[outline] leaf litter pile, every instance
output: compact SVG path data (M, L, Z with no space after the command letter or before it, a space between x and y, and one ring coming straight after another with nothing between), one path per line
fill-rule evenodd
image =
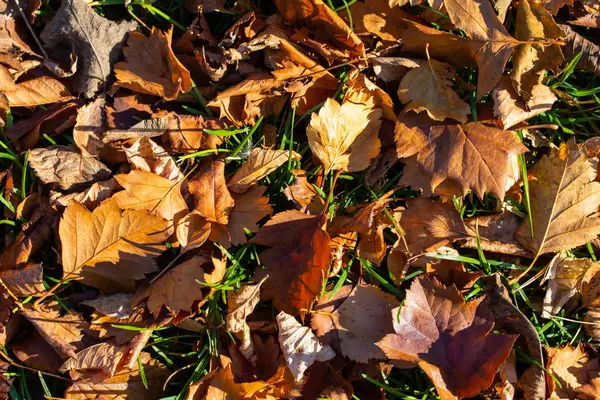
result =
M600 3L596 0L279 0L158 0L0 0L0 196L4 244L0 259L0 399L196 400L281 399L593 399L600 399L600 239L600 97Z

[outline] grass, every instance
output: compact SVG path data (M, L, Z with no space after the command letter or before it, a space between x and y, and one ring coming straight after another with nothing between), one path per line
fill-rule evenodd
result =
M260 268L259 249L252 243L227 250L215 244L215 251L223 254L228 260L228 270L222 283L211 287L211 293L202 307L201 316L207 323L203 332L190 332L174 327L154 331L145 349L172 371L163 400L182 400L190 384L209 372L211 358L218 355L217 338L225 333L224 318L227 310L224 300L227 292L238 289L242 283L251 280L256 268ZM313 164L305 133L309 114L299 117L293 108L287 107L281 114L259 119L253 126L237 129L207 131L226 139L217 152L227 159L226 173L229 177L240 167L253 147L260 145L264 139L259 128L261 124L270 123L278 128L278 148L297 152L303 156L302 161L290 161L262 181L275 212L289 209L290 205L282 191L294 181L292 170L304 168L311 180L322 172L320 167ZM548 85L562 94L552 110L532 118L529 123L533 125L557 124L558 130L542 129L543 134L555 145L574 137L580 141L600 134L600 84L597 76L576 69L574 61L559 76L548 79ZM552 347L591 341L582 328L583 310L567 316L563 310L558 317L547 320L541 318L539 309L533 306L544 295L545 287L531 285L522 290L514 286L513 302L529 319L537 330L543 344ZM397 183L402 175L402 164L398 163L387 172L385 186L373 189L364 184L365 172L340 174L330 206L337 213L344 213L347 207L373 201L393 188L393 207L418 194L409 188L398 188ZM24 221L14 218L15 209L9 198L13 196L23 198L35 191L38 183L28 166L28 153L17 154L6 141L0 141L0 165L5 169L12 167L12 188L4 179L0 199L6 218L0 221L11 238L15 237ZM378 380L363 373L364 384L381 387L390 399L438 399L434 388L422 371L394 369L390 374L382 373ZM30 370L12 367L7 374L15 379L9 394L12 400L37 400L40 395L61 397L65 387L65 382ZM190 24L193 16L182 9L180 0L160 0L152 4L134 1L129 10L148 25L165 28L171 23L181 31ZM512 259L461 247L459 256L445 255L438 257L460 261L471 271L483 271L485 276L499 271L504 277L527 268ZM351 253L350 263L360 264L366 280L403 299L406 282L424 271L416 269L409 274L400 285L394 284L394 278L385 265L378 266ZM471 194L462 199L458 199L453 203L464 218L494 213L498 202L492 195L481 200ZM92 3L98 13L112 19L130 18L123 8L124 0L105 0ZM207 15L208 22L216 36L225 31L241 14L221 12ZM174 157L185 175L201 159L215 154L214 150L206 150ZM50 252L42 256L45 266L45 283L49 288L56 283L61 271L57 265L55 255ZM181 106L181 114L209 115L210 111L200 93L195 89L194 94L197 104ZM531 151L519 159L523 175L539 157L541 152L526 135L524 142ZM56 298L66 310L73 308L67 296L83 291L83 287L75 282L69 282ZM343 284L357 284L344 268L338 275L329 279L326 287L339 289ZM53 138L44 135L40 145L67 144L72 141L68 134ZM341 83L336 97L342 98L348 67L332 70ZM333 175L327 175L318 193L326 201L333 181ZM476 71L466 68L460 72L461 80L476 86ZM350 14L349 6L356 0L342 1L329 4L337 12ZM257 0L255 4L267 15L275 11L271 1ZM575 256L597 258L590 244L585 249L575 252ZM524 204L513 204L525 217L529 218L527 189ZM479 281L466 295L467 300L483 294ZM522 365L530 364L532 360L517 346L517 358ZM39 14L52 15L54 11L45 0ZM390 245L396 240L391 228L384 233ZM261 303L256 310L275 311L270 303ZM472 107L475 111L474 92L462 92L463 96L473 99ZM168 250L167 257L175 258L175 250ZM491 100L486 96L481 102L490 104ZM114 326L121 329L136 329L128 326ZM392 88L382 87L389 93L395 93ZM354 399L367 400L356 394ZM29 303L34 299L25 299L22 303Z

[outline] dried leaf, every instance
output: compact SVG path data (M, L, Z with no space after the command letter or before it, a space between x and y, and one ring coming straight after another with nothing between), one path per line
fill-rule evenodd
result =
M316 361L323 362L331 359L335 357L335 352L327 345L322 345L309 328L303 326L292 316L282 311L277 316L277 323L279 330L279 342L288 366L296 381L301 381L306 370Z
M111 21L99 15L83 0L67 0L62 2L54 17L45 27L40 37L49 50L61 51L67 43L69 48L73 48L77 58L77 71L74 81L74 90L86 97L91 97L99 90L107 90L112 65L118 58L120 49L128 32L137 29L137 23L133 21L123 21L117 22Z
M149 37L137 32L129 33L126 45L122 50L126 61L117 63L114 68L118 86L124 87L136 92L144 93L164 98L166 100L174 100L181 93L190 92L193 84L189 72L175 56L171 48L172 34L172 27L165 33L154 27Z
M71 93L67 89L61 82L48 76L43 75L23 82L18 83L12 88L8 90L3 90L3 93L7 99L10 107L29 107L54 103L72 99Z
M385 353L375 344L394 331L390 315L392 309L401 305L395 296L383 292L375 286L358 284L353 290L351 286L342 287L335 295L331 292L324 295L314 309L311 324L317 335L323 342L339 350L341 354L357 362L366 363L374 359L386 359Z
M566 60L573 60L581 52L582 56L578 64L578 67L592 72L600 76L600 47L596 44L580 35L567 25L559 25L566 34L566 44L563 48Z
M42 264L28 263L17 269L13 269L0 272L0 279L13 294L20 297L33 296L39 296L46 291L43 281L43 269Z
M102 139L104 134L107 129L107 118L105 106L106 100L102 97L98 97L96 100L80 108L78 111L76 124L73 131L73 138L76 145L83 154L99 157L101 155L105 145Z
M451 79L455 76L455 72L450 65L436 61L437 60L428 59L417 68L408 71L401 81L398 91L398 96L401 102L408 105L405 108L406 111L414 111L418 113L424 111L434 120L442 121L446 118L452 118L463 123L467 123L467 117L470 113L470 106L462 100L452 88L452 84Z
M175 182L181 181L184 177L175 161L163 148L147 137L143 137L123 146L127 158L133 169L145 171L154 173L170 181Z
M69 147L56 145L45 148L39 148L31 150L29 157L29 162L37 177L43 182L47 184L57 184L61 189L69 191L76 190L86 184L108 179L111 175L110 171L103 163L92 157L82 155L74 151Z
M225 164L223 160L207 158L203 161L198 171L188 183L190 193L194 199L195 209L205 218L209 221L223 225L227 225L231 211L234 205L234 201L230 194L225 182L224 172Z
M114 177L106 181L95 182L91 187L82 192L65 195L59 195L59 197L52 197L51 201L55 204L66 207L71 202L76 202L81 204L91 210L97 207L100 203L113 195L120 187L116 179Z
M377 1L359 2L354 3L350 8L352 16L354 32L359 35L364 34L375 35L388 42L396 42L401 38L402 34L407 28L406 20L411 20L415 18L409 11L396 7L390 7L387 0L375 0Z
M477 248L477 230L479 234L479 244L482 250L486 251L523 257L531 258L531 252L521 246L515 236L517 230L522 220L514 214L509 212L505 212L498 214L494 214L482 217L475 217L465 220L465 225L470 236L468 240L462 244L465 247L475 249Z
M82 372L86 370L100 370L108 377L112 377L115 373L120 361L124 354L121 348L108 342L104 342L86 348L75 355L75 357L69 359L60 367L59 372L65 372L74 370L78 372Z
M549 154L542 157L528 172L533 178L530 182L530 200L534 234L532 237L528 220L523 221L517 232L516 236L520 243L536 255L568 250L583 244L600 234L600 218L597 214L597 205L600 200L600 183L596 181L598 170L598 158L589 158L583 148L572 141L568 144L563 144L560 149L553 149Z
M301 157L299 153L282 150L275 150L258 148L254 148L246 161L229 180L227 185L230 190L237 193L244 193L252 186L258 183L258 181L268 175L289 160L291 155L291 160L298 161Z
M116 200L110 199L91 212L77 203L70 203L62 217L59 228L62 250L63 277L81 280L85 284L98 288L106 292L130 292L136 289L135 280L144 278L145 274L157 271L157 265L152 258L160 255L165 248L163 244L172 232L167 221L143 211L127 210L123 212L118 208Z
M310 204L317 194L316 190L308 183L305 171L301 170L292 170L290 171L294 176L294 180L292 184L284 189L284 192L288 200L293 201L296 205L300 207L300 211L306 210L307 206Z
M132 126L125 129L117 129L111 130L105 133L103 140L106 143L122 140L135 139L143 137L154 137L161 136L169 127L171 118L170 114L165 116L159 116L141 121Z
M63 361L54 350L36 331L33 336L29 337L14 344L10 348L18 359L27 366L43 371L56 373L63 363Z
M475 396L481 391L492 384L496 371L508 356L517 337L512 335L490 333L494 326L491 312L484 303L482 298L466 303L455 287L445 287L436 281L418 277L407 292L406 299L398 315L398 308L391 312L396 333L388 335L377 344L390 359L416 362L431 379L442 399L456 399Z
M215 148L222 143L223 138L219 136L206 133L203 129L225 129L226 125L223 121L205 118L200 116L184 115L173 115L169 122L169 127L163 136L163 147L171 153L180 153L189 154L201 150Z
M181 248L182 253L199 247L206 242L211 232L211 223L204 218L199 212L198 210L193 210L177 222L176 232L175 232Z
M348 102L341 105L331 98L326 100L325 105L316 113L312 114L310 124L307 129L307 135L310 147L313 153L324 165L326 173L332 170L339 170L353 172L364 170L369 166L371 160L378 155L380 147L380 141L377 135L381 124L381 110L369 108L362 104L353 104Z
M257 222L267 216L272 214L273 208L268 204L269 199L262 195L266 192L266 187L257 186L249 189L246 193L240 194L236 194L233 196L235 203L231 211L227 227L230 237L230 241L232 245L241 245L247 242L245 230L256 233L259 229Z
M310 216L295 210L290 210L274 215L249 242L274 247L261 253L260 258L271 278L263 284L263 297L273 299L276 307L293 315L304 315L310 310L312 305L322 288L330 262L329 245L330 237L323 229L325 222L324 216ZM260 279L264 274L265 269L257 272L256 279Z
M549 373L559 381L562 386L558 386L551 378L547 380L551 400L574 399L583 399L575 392L581 387L591 381L593 376L598 374L600 367L597 359L590 360L581 343L574 348L568 345L562 348L553 348L547 349L548 355L548 359L546 367Z
M117 182L126 190L117 193L113 197L122 209L147 210L154 214L162 217L169 221L180 218L188 212L188 207L182 196L181 191L182 181L175 183L150 172L136 170L126 174L116 175Z

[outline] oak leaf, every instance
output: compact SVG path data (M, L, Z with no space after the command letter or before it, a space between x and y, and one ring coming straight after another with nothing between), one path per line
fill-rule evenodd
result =
M225 164L223 160L207 158L203 161L197 173L188 182L189 191L194 199L195 209L198 210L199 214L211 222L223 225L227 225L231 211L234 205L234 201L230 194L225 182L224 172Z
M144 171L137 170L126 174L120 174L115 177L119 184L126 190L116 193L113 197L119 206L124 209L145 210L160 216L169 221L180 218L188 212L188 207L181 193L181 188L183 181L173 182L153 173Z
M227 185L230 190L237 193L244 193L252 186L258 183L258 181L268 175L282 165L287 162L290 158L295 161L300 160L300 154L286 150L274 150L270 149L254 148L245 162L228 181Z
M126 61L117 63L114 68L118 86L124 87L133 91L161 97L167 100L174 100L181 93L189 92L192 88L193 83L189 72L175 56L171 48L172 34L172 27L165 33L154 27L149 37L137 32L130 33L127 40L127 45L122 49Z
M377 344L390 359L415 362L424 370L435 386L441 399L447 400L474 396L491 385L497 370L509 355L517 336L491 333L494 325L491 313L482 298L466 303L458 290L454 287L445 287L434 279L417 278L407 292L405 301L400 311L396 308L391 313L396 333L388 335Z
M54 78L44 75L25 81L17 83L14 87L7 90L1 91L7 99L10 107L29 107L54 103L72 99L73 97L64 84Z
M322 344L313 333L310 328L302 326L294 317L282 311L277 316L277 323L279 330L279 342L285 358L288 367L297 381L301 381L306 370L316 361L323 362L331 359L335 357L335 353L330 346Z
M597 204L600 200L600 183L596 181L598 170L598 159L589 157L582 145L577 145L572 141L561 145L560 149L553 149L549 154L542 157L527 173L532 177L529 187L533 232L532 236L528 220L523 221L516 233L518 241L537 256L543 254L572 249L596 237L600 232L600 217Z
M527 149L514 131L504 131L479 122L472 122L462 125L446 124L442 125L427 123L422 125L409 120L399 119L396 128L396 142L399 148L398 157L407 157L416 153L416 159L407 161L408 165L400 182L415 188L423 188L426 194L432 193L448 196L449 193L463 196L470 189L481 199L486 192L496 194L503 201L505 193L514 182L514 172L512 165L516 160L516 155L525 153ZM409 146L410 151L401 150Z
M103 163L92 157L83 155L65 146L55 145L44 148L39 148L31 150L29 157L29 162L31 167L38 178L43 182L47 184L57 184L61 189L69 191L78 189L86 184L110 178L110 170Z
M369 108L362 104L355 104L348 102L341 105L329 97L318 113L313 113L307 131L308 142L313 153L324 165L326 173L332 170L339 170L353 172L364 170L369 166L371 160L379 154L380 144L378 133L381 123L380 117L382 110Z
M444 0L444 5L451 20L457 28L462 29L472 40L471 45L476 48L475 59L478 65L478 79L477 100L481 99L485 94L491 91L502 77L507 60L519 42L510 35L499 19L491 3L487 0Z
M128 32L136 29L138 24L134 21L123 21L117 22L111 21L101 16L83 0L69 0L63 2L51 21L44 28L40 36L49 51L63 51L65 46L74 50L77 58L77 71L73 79L74 90L86 97L91 97L99 90L107 90L112 65L118 58L120 49Z
M468 121L467 115L470 114L470 106L462 100L452 88L452 84L451 79L455 76L455 72L451 66L432 59L428 59L422 63L419 67L408 71L401 81L398 91L398 97L402 103L406 104L405 111L414 111L418 113L424 111L434 120L442 121L446 118L452 118L463 123Z
M349 286L343 286L335 295L331 292L325 294L314 308L314 313L311 320L311 325L322 342L331 346L350 359L362 363L367 363L373 359L386 359L385 353L374 344L383 339L386 335L395 332L390 317L391 310L401 305L395 296L382 292L377 286L360 284L355 287Z
M106 292L130 292L136 289L135 280L143 279L147 273L155 272L157 268L153 258L161 254L165 247L163 243L173 232L167 220L149 214L145 211L131 210L122 211L115 200L111 199L106 201L92 212L77 203L69 203L60 222L59 231L62 247L63 278L80 280L85 284L98 288Z
M295 210L290 210L274 215L249 242L274 247L260 254L260 260L267 267L266 271L270 276L263 286L263 297L272 298L276 307L281 310L293 315L305 315L310 309L314 301L321 291L330 263L329 245L330 239L324 228L325 220L324 216L310 216ZM257 272L256 279L260 280L265 274L265 269Z

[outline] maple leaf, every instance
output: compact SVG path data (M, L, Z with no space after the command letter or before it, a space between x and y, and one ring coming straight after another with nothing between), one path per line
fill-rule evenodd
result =
M542 83L546 69L557 71L559 66L564 63L564 58L559 44L545 44L521 44L515 50L512 61L513 68L511 75L516 84L517 92L528 101L532 96L534 87ZM516 38L522 41L529 42L542 38L548 41L561 39L565 37L564 33L554 20L550 14L538 1L524 0L519 2L516 19Z
M100 88L106 92L112 64L117 60L120 48L123 43L128 32L136 29L138 24L134 21L123 21L117 22L111 21L99 15L84 0L64 0L54 17L44 28L40 37L50 51L54 49L58 51L68 43L68 47L73 48L77 58L77 70L73 82L75 91L91 98Z
M223 225L227 225L231 211L234 205L234 201L230 194L226 184L224 174L225 162L222 160L209 158L203 161L199 168L198 172L189 180L188 185L189 191L194 199L195 209L198 210L199 214L211 222Z
M479 68L478 73L478 79L477 100L481 99L484 95L493 89L501 78L507 61L515 48L520 42L512 37L500 21L491 3L487 0L444 0L445 7L452 22L456 27L461 29L473 40L472 44L478 49L475 53L475 59Z
M237 193L244 193L252 186L258 183L258 181L271 173L290 159L297 161L301 158L300 154L284 150L275 150L258 148L254 148L246 161L229 180L227 185L230 190Z
M325 222L324 216L310 216L295 210L290 210L274 215L249 242L274 247L261 253L260 258L271 278L267 280L263 286L263 295L267 298L272 298L277 308L293 315L304 315L310 310L311 306L320 292L330 263L329 243L330 239L328 234L323 229ZM264 275L264 271L258 271L256 279L260 279Z
M122 209L147 210L168 220L179 219L188 212L188 207L181 193L181 187L183 180L175 183L153 173L149 172L136 170L126 174L120 174L115 177L119 183L125 190L117 193L112 197Z
M69 100L73 98L66 86L56 79L45 75L18 83L13 87L7 90L1 91L7 100L10 107L28 107L49 104Z
M470 114L470 106L461 99L451 87L452 85L451 79L455 76L455 72L450 65L436 61L437 60L428 59L422 63L419 67L408 71L401 81L398 91L398 97L402 103L407 104L405 110L418 112L425 111L434 120L442 121L446 118L452 118L463 123L468 121L467 115Z
M498 368L508 356L517 337L513 335L492 334L493 324L492 314L483 301L483 298L466 303L458 290L454 287L446 287L436 281L424 277L415 279L406 294L406 298L398 316L398 308L391 312L396 333L388 335L377 343L390 359L415 362L422 368L432 381L442 399L456 399L475 396L482 390L490 386Z
M600 234L600 217L597 213L597 205L600 200L600 183L596 181L598 166L598 158L589 158L583 147L571 142L561 145L560 149L553 149L549 154L542 157L528 172L534 179L530 181L530 211L533 223L533 237L527 220L523 221L516 233L518 241L537 256L548 253L571 249L583 244Z
M193 86L190 73L175 56L171 48L172 34L172 27L165 33L153 27L149 37L137 32L129 33L126 45L122 50L126 61L115 64L114 70L118 86L124 87L136 92L162 97L166 100L173 100L181 93L189 92Z
M380 147L380 141L377 135L381 124L380 118L382 111L378 109L373 109L361 104L355 104L348 102L341 105L330 97L318 113L313 113L307 131L308 142L313 153L324 165L326 173L332 170L339 170L353 172L364 170L369 166L371 160L378 155Z
M416 122L406 118L399 118L395 133L399 157L406 157L416 154L416 159L408 161L401 183L417 188L423 188L426 194L434 193L451 197L449 194L465 195L471 189L479 198L483 198L485 192L496 194L503 201L506 190L514 183L514 173L512 164L517 155L528 151L515 132L502 130L479 122L472 122L462 125L446 124L442 125Z
M110 175L110 170L103 163L92 157L81 155L69 147L56 145L45 148L39 148L31 150L29 158L29 162L37 177L43 182L47 184L55 183L63 189L68 191L77 189L87 183L92 183L96 181L109 179Z
M321 344L320 342L309 328L303 326L292 316L282 311L277 316L277 323L279 330L279 342L288 367L297 381L301 381L306 370L316 361L324 362L335 357L335 353L331 347Z
M63 278L80 280L85 284L98 288L106 292L131 291L135 290L135 280L144 278L147 273L155 272L158 268L152 258L160 255L165 248L164 242L173 231L168 222L162 218L151 215L144 211L131 210L121 211L113 198L106 201L92 212L77 203L70 203L64 213L59 226L59 233L62 245Z
M339 350L341 354L355 361L362 363L367 363L372 359L386 359L385 354L375 343L383 339L386 335L394 332L392 321L389 317L392 310L400 305L399 301L394 296L383 292L375 286L358 284L354 289L351 285L342 287L335 295L331 292L324 295L314 309L311 324L317 335L323 342Z

